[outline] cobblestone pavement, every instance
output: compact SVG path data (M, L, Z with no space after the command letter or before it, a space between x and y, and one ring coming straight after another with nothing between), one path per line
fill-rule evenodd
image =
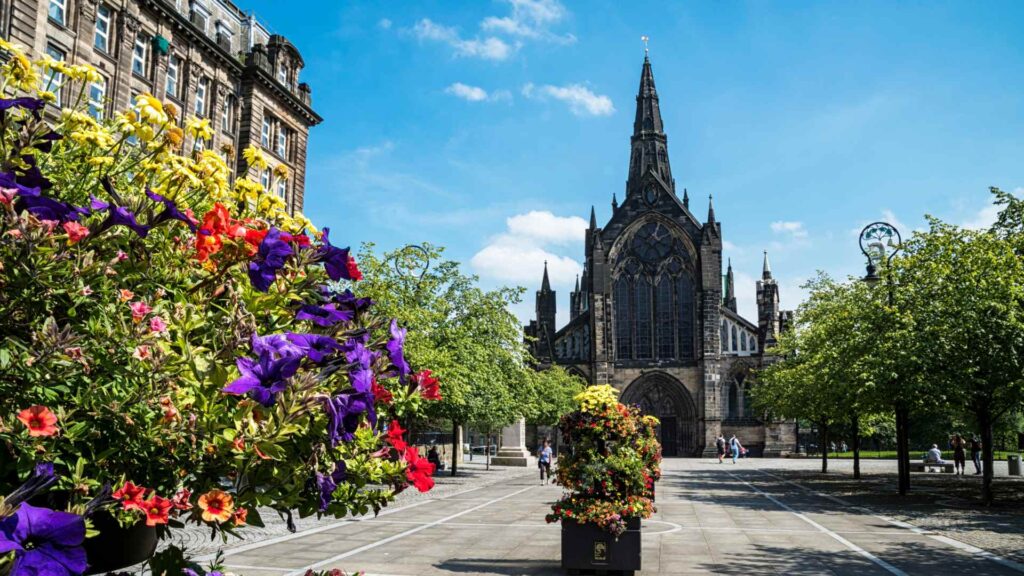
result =
M658 513L643 525L643 575L718 574L783 574L1004 575L1024 573L1024 565L1009 556L1024 524L1020 511L1010 505L980 512L963 507L973 479L948 476L915 477L914 496L903 502L890 497L894 481L884 461L865 464L866 480L853 483L841 462L833 463L833 472L823 478L814 471L815 461L752 459L734 465L699 459L666 460L663 478L658 487ZM488 478L484 473L459 485L441 485L438 492L396 504L377 517L321 524L296 534L281 534L226 550L229 569L244 576L301 576L307 568L343 568L380 576L456 574L477 575L561 575L559 526L545 524L542 518L561 491L556 485L540 485L529 470L505 469ZM1013 492L1016 480L1005 478L999 489ZM956 528L969 522L971 531Z

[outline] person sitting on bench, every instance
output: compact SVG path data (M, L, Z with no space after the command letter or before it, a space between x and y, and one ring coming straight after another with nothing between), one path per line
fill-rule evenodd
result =
M428 452L427 457L427 461L435 465L435 470L440 471L445 469L445 465L440 459L436 446L431 446Z
M937 444L933 444L930 450L926 454L924 460L924 464L945 464L946 462L942 459L942 455L941 450L938 449Z

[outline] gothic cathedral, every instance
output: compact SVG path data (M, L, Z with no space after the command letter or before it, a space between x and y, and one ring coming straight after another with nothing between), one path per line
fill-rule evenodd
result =
M754 380L752 372L772 359L761 354L791 317L780 309L778 288L765 253L762 279L756 283L758 318L756 324L738 315L732 266L722 275L722 229L710 202L704 223L690 211L688 193L677 196L650 60L645 56L636 104L628 177L621 206L613 198L611 219L600 228L592 207L585 243L586 259L582 276L570 296L570 321L556 331L556 299L545 268L541 288L536 294L536 318L524 328L541 368L555 363L595 384L610 384L621 391L622 400L660 418L660 438L665 456L695 456L714 453L717 434L736 435L752 453L777 456L793 450L796 430L792 422L768 421L746 401Z

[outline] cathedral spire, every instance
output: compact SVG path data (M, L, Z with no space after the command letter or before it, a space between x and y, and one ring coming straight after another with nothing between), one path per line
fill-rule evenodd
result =
M689 208L689 201L688 192L686 188L684 188L684 192L683 201L684 207Z
M735 295L735 280L730 258L728 262L725 291L725 306L735 312L737 311L737 301Z
M596 214L594 206L592 205L590 216L590 229L594 231L597 227Z
M709 204L707 222L709 224L713 224L716 222L712 195L709 195Z
M674 181L672 176L667 153L667 137L664 130L650 59L645 55L636 103L636 110L633 134L631 138L631 156L627 186L627 196L637 193L646 187L650 179L646 177L651 173L665 185L670 193L674 193Z
M542 292L546 292L551 290L549 278L548 271L547 261L545 259L544 265L544 269L541 290Z
M762 277L764 280L768 280L772 279L772 272L769 260L767 251L764 251L763 270Z

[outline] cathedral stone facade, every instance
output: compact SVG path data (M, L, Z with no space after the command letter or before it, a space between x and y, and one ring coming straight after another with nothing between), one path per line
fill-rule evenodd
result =
M722 229L710 200L704 221L693 215L685 188L680 199L671 170L665 133L650 61L645 56L637 101L626 190L621 205L613 198L611 219L601 228L592 207L585 243L585 267L570 298L570 321L556 330L556 298L545 267L541 288L536 294L536 317L524 328L540 368L557 364L595 384L610 384L621 391L621 399L661 419L659 434L665 456L695 456L714 453L716 436L735 434L753 454L780 455L790 452L796 444L794 423L770 420L755 412L747 400L756 369L772 361L761 352L772 344L791 316L780 310L779 290L765 253L762 277L756 284L758 315L756 323L738 315L731 262L723 275Z

